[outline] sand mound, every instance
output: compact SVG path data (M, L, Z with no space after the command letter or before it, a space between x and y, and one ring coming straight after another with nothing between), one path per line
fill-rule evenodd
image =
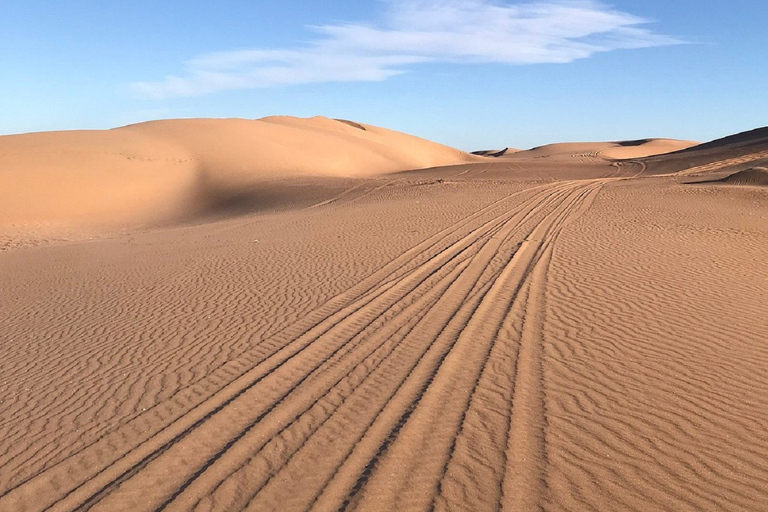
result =
M362 124L319 117L309 119L270 117L259 120L231 119L197 119L153 121L106 131L75 131L26 134L0 137L0 226L52 225L90 227L132 226L189 217L244 198L276 180L304 176L353 177L459 163L480 159L461 151L405 134Z
M596 157L600 151L612 147L611 143L603 142L570 142L566 143L557 143L540 146L513 154L511 157L516 158L545 158L563 156L569 157L579 155L591 154Z
M635 141L624 141L615 143L615 146L601 151L601 156L613 159L629 159L664 154L692 147L699 143L692 141L669 139L643 139Z
M696 142L671 139L641 139L639 140L608 142L579 142L550 144L515 153L512 158L539 158L562 157L617 159L629 159L661 154L676 151L696 145Z

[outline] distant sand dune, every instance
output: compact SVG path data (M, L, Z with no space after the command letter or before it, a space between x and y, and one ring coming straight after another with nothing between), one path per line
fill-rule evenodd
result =
M615 146L601 151L601 156L614 159L627 159L644 157L652 155L664 154L695 146L698 142L669 139L642 139L644 140L618 142Z
M671 152L694 146L699 143L694 142L670 139L643 139L631 141L605 142L580 142L551 144L512 154L509 158L527 158L531 157L540 158L560 157L589 158L622 159L630 159Z

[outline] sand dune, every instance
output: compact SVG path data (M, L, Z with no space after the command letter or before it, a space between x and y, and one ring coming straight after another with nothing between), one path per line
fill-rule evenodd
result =
M53 134L36 165L81 157L87 164L72 184L99 179L98 165L156 156L160 170L216 168L215 184L251 183L248 171L259 165L250 145L285 141L300 156L329 158L325 147L332 139L354 148L352 161L363 157L382 166L362 176L352 162L323 167L323 176L299 167L290 178L254 182L270 209L246 204L238 214L89 241L0 252L0 511L764 511L768 481L768 191L764 167L730 170L723 180L721 163L754 155L754 145L707 148L710 161L696 160L703 181L692 187L682 173L649 176L644 160L614 161L603 157L479 158L475 162L380 174L405 163L407 146L416 152L411 162L443 157L443 150L403 135L356 123L317 119L269 118L254 124L206 121L146 123L107 132ZM40 135L15 140L21 155L40 149ZM240 133L218 146L214 134ZM139 177L126 162L123 179ZM255 159L247 166L231 154ZM156 187L149 166L144 178Z
M705 150L715 150L726 151L732 148L741 148L756 147L763 148L768 140L768 127L762 127L732 135L701 144L696 147L690 148L690 152L701 152Z
M131 131L82 131L21 135L0 137L0 225L61 224L71 223L89 225L134 220L139 223L185 211L195 198L198 188L197 165L189 151L170 142L156 139Z
M601 150L600 155L606 158L619 159L631 159L669 153L697 145L697 142L668 139L646 139L642 140L617 142L613 147Z
M649 173L656 174L682 172L689 174L706 173L716 170L737 170L754 165L763 165L768 164L768 128L761 128L719 139L665 155L654 156L643 159Z
M361 176L470 161L475 157L451 148L390 130L324 118L301 119L284 117L273 117L255 121L240 119L199 119L155 121L110 130L29 134L0 137L0 226L27 226L124 227L191 217L233 202L264 195L264 188L274 188L275 181L300 176L321 176L340 177Z
M562 157L591 158L620 159L627 159L644 157L676 151L694 146L697 142L669 139L644 139L640 140L612 142L580 142L551 144L512 154L511 158L539 158Z
M406 174L412 176L419 176L437 178L452 176L463 179L467 177L489 179L540 181L632 177L646 173L646 165L639 160L642 156L691 146L694 142L663 139L648 139L640 141L613 142L559 143L538 147L530 150L496 151L480 151L474 153L485 157L481 164L476 163L458 164L447 170L446 166Z

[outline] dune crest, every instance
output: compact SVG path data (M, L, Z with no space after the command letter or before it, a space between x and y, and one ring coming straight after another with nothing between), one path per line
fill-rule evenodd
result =
M455 149L402 133L366 125L320 117L305 119L289 117L270 117L259 120L233 119L184 119L153 121L102 131L75 131L36 133L0 137L0 227L37 225L111 228L161 222L192 216L216 204L240 197L282 179L300 176L357 177L428 167L468 162L478 158Z

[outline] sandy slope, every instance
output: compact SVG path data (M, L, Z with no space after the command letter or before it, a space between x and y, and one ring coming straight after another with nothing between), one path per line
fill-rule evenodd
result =
M198 119L155 121L106 131L52 132L0 137L0 229L39 227L128 227L194 217L254 194L258 196L277 181L298 176L366 176L381 173L471 161L479 158L438 144L390 130L318 117L309 119L274 117L255 121L242 119Z
M653 156L643 159L648 174L681 173L692 175L709 175L712 171L723 170L742 170L755 165L768 165L768 126L719 139L665 155Z
M135 131L108 131L51 132L0 137L0 225L70 224L88 225L128 220L134 215L137 223L176 213L187 208L197 190L196 163L187 150L170 142L145 136Z
M288 186L295 198L286 207L174 228L147 230L96 241L0 252L2 358L0 362L0 510L165 510L264 510L759 511L764 509L768 479L768 330L763 313L768 299L768 188L741 179L687 185L678 175L647 177L644 162L613 164L605 160L501 159L367 178L302 177ZM723 168L713 164L704 174L719 179Z
M768 186L768 168L764 167L754 167L748 169L736 172L718 180L721 183L741 185L752 186Z

